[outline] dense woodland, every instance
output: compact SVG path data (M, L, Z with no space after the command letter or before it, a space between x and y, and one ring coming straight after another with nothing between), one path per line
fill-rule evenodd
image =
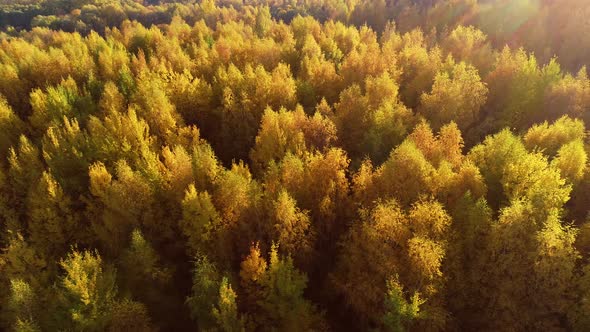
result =
M271 0L169 1L0 0L0 281L0 329L11 331L438 331L590 331L590 174L585 123L590 123L590 82L585 65L590 59L590 3L583 0L455 0L439 1Z

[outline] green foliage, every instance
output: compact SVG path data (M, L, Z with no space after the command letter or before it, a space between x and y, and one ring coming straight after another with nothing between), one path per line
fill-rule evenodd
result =
M199 328L204 330L212 328L217 321L212 311L213 305L216 301L217 297L220 293L221 279L216 267L204 256L196 257L193 273L192 296L188 297L186 301L191 313L191 317L197 321Z
M554 157L562 146L576 140L583 140L585 137L585 127L584 122L578 119L572 119L567 116L563 116L550 125L546 122L539 125L532 126L527 132L524 137L524 142L529 150L538 149L550 157Z
M35 310L37 310L35 300L35 295L29 284L23 280L19 279L11 280L11 294L8 306L10 311L12 311L16 321L14 329L18 331L37 331L39 330L33 319Z
M293 266L293 260L289 257L280 257L277 250L277 246L273 245L270 252L270 257L267 269L259 280L261 291L260 297L257 302L263 314L263 327L273 330L296 331L315 329L319 327L321 323L321 318L312 304L303 298L303 292L306 287L308 279L304 274L300 272Z
M97 331L105 329L108 322L110 310L116 295L115 276L115 272L113 268L103 264L101 257L96 253L88 251L81 252L74 250L64 259L60 261L61 267L65 272L61 280L60 293L63 298L63 307L67 313L68 325L72 328L78 330L84 330Z
M544 90L562 78L561 70L558 63L553 58L545 67L540 67L534 55L528 55L522 48L516 51L512 51L505 47L496 59L495 69L489 74L487 79L489 88L495 92L490 94L490 103L497 113L495 119L500 127L506 126L522 128L543 119L543 115L539 113L542 108Z
M188 239L188 246L190 251L194 254L201 251L208 250L211 248L211 242L219 241L219 236L224 236L218 232L223 232L221 221L220 217L211 200L211 196L207 192L199 193L196 190L194 185L190 185L182 202L183 208L183 218L181 224L182 231Z
M506 129L492 136L488 136L482 143L474 147L469 153L469 157L479 168L489 189L487 197L490 204L493 208L497 208L500 203L505 203L505 198L502 188L502 178L506 169L510 164L526 155L526 150L520 138L516 136ZM526 164L522 164L522 166L526 168Z
M160 259L151 245L144 237L140 231L136 229L132 232L131 237L130 246L122 255L121 262L127 281L129 289L134 290L141 282L162 283L167 282L170 277L168 271L160 266ZM132 293L139 294L142 290L137 290Z
M390 74L386 73L376 77L368 76L364 82L366 92L362 93L360 86L353 85L341 93L339 102L335 106L335 123L339 133L347 132L346 136L341 134L340 141L353 158L361 158L365 152L376 162L382 162L386 157L389 150L401 142L408 131L413 121L412 113L400 102L398 94L399 85Z
M558 150L556 158L552 162L561 172L563 177L573 183L579 182L584 176L587 166L587 154L585 150L583 141L578 139L564 145Z
M420 307L424 302L418 293L414 293L408 302L403 294L403 290L396 279L392 278L387 281L387 292L385 302L386 313L383 317L383 324L386 331L396 332L400 332L408 330L413 320L421 318Z
M238 332L245 331L243 319L239 318L238 317L236 301L236 295L229 284L227 278L223 278L219 290L219 302L216 308L213 309L213 315L216 321L220 331L229 332Z

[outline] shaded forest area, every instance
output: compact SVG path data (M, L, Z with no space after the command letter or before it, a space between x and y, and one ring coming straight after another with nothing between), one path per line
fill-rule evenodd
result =
M586 124L590 119L590 81L585 65L590 53L589 4L583 0L443 1L199 1L142 3L131 1L0 1L0 291L0 328L9 331L501 331L589 331L590 327L590 178Z

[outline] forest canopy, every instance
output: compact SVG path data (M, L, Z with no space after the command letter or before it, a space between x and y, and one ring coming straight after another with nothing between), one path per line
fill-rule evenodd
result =
M590 120L590 78L585 67L590 55L590 4L583 0L479 0L364 0L262 1L0 0L0 329L10 331L450 331L590 331L590 147L585 126Z

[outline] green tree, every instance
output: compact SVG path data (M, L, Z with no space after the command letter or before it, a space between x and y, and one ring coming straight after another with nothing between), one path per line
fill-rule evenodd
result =
M415 293L411 296L410 301L406 300L402 287L395 278L390 278L387 282L387 291L385 299L385 313L382 319L385 330L392 332L400 332L408 330L412 323L412 321L420 318L420 306L425 302L420 297L419 293Z
M556 168L560 170L562 177L566 179L571 183L577 184L582 180L586 172L588 156L585 150L583 141L578 139L564 145L558 150L557 155L551 162Z
M67 314L67 319L62 328L70 328L81 330L99 331L105 329L110 319L110 310L116 297L115 270L103 262L99 254L88 251L81 252L74 250L60 261L60 266L65 272L61 279L60 292L63 303L63 308Z
M182 202L183 212L183 218L180 225L183 233L188 239L187 244L189 252L193 254L200 252L207 252L211 251L212 255L215 251L211 249L214 248L216 242L220 241L223 242L225 237L222 221L216 209L211 200L211 196L206 192L198 193L193 185L190 185L186 192L185 197ZM225 253L214 253L217 255L222 255ZM224 247L220 246L221 250Z
M400 101L398 95L399 86L389 73L385 73L379 76L368 76L364 82L366 91L363 95L360 85L352 85L341 93L339 102L335 104L334 121L339 133L347 133L339 136L339 140L352 159L361 159L367 154L376 162L382 162L386 157L391 149L402 141L413 122L412 113Z
M213 308L213 315L216 321L220 331L227 332L238 332L245 331L243 319L238 317L236 298L237 297L231 286L228 282L227 278L223 278L220 285L219 292L219 300L217 306Z
M28 283L21 279L17 279L10 282L11 296L8 303L9 310L12 311L15 320L13 329L17 331L41 331L35 322L34 313L38 310L34 292Z
M503 177L506 169L510 164L515 162L527 154L526 149L520 138L516 136L506 129L494 135L489 136L481 143L476 146L469 152L468 157L479 168L488 188L487 200L493 209L497 209L501 203L506 204L506 197L503 190ZM526 172L527 168L526 164L521 164Z
M267 6L259 6L256 15L255 30L259 38L264 38L270 29L273 23L269 7Z
M104 249L113 253L121 253L133 230L141 225L151 225L154 216L152 208L154 203L154 192L152 187L140 172L134 171L125 161L121 161L116 164L115 174L116 178L107 170L105 165L100 163L93 164L89 169L90 181L90 192L94 199L93 211L97 214L93 218L92 230Z
M280 258L276 247L274 245L271 249L268 267L260 281L262 288L261 298L258 299L258 304L263 312L266 322L264 326L267 328L288 331L297 331L314 329L319 327L321 323L321 317L316 311L316 307L303 297L303 292L307 283L307 277L295 268L290 257Z
M566 144L576 140L583 140L585 137L585 127L584 122L578 119L573 119L567 116L563 116L550 125L546 121L541 124L533 125L526 133L523 138L525 146L530 150L536 149L540 150L546 155L550 157L555 157L559 149Z
M186 303L190 309L191 317L197 321L199 329L206 330L215 327L216 319L212 310L220 291L221 281L221 277L216 267L210 262L206 256L196 256L194 263L192 290L192 295L186 299Z

